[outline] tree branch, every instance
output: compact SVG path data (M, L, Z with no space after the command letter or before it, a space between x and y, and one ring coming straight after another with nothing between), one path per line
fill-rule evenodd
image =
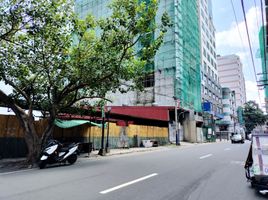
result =
M24 97L29 104L31 101L29 96L21 89L15 85L12 81L8 80L4 74L1 75L3 76L1 76L5 82L6 83L16 90L16 91Z

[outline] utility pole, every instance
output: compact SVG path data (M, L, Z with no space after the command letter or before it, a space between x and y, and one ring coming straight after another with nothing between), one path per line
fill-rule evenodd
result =
M104 128L105 124L105 109L103 104L102 109L102 133L101 144L101 148L98 153L98 155L105 156L106 153L104 147L104 130L105 126Z
M109 105L107 108L108 113L107 111L107 124L108 122L107 127L107 134L106 143L105 152L108 153L110 152L109 145L109 126L110 122L109 121L111 108Z
M175 130L176 136L175 134L176 138L176 145L180 145L180 137L179 139L180 136L178 132L178 113L177 115L178 103L177 99L174 95L175 105Z

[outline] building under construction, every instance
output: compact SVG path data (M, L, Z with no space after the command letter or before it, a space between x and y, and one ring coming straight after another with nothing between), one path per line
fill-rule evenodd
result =
M268 37L266 29L267 26L260 28L259 36L260 50L260 54L262 66L262 73L260 78L259 79L258 86L264 89L265 103L265 108L267 114L268 112L268 81L267 60L267 55L268 57L267 50L267 37Z
M200 55L200 37L198 0L160 0L157 14L155 19L156 23L160 23L163 13L167 12L172 22L173 26L169 28L164 38L164 42L157 53L154 60L154 72L148 80L148 84L145 84L145 92L136 91L125 94L108 94L113 101L113 105L121 106L125 105L130 106L174 106L178 106L178 119L183 127L184 139L195 142L201 140L198 138L202 136L200 125L198 113L202 111L201 104ZM97 17L110 16L111 10L106 6L112 1L108 0L76 0L76 12L83 18L89 13Z

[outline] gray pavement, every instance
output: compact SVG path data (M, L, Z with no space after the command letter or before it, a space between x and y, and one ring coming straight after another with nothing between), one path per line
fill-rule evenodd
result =
M249 143L243 144L232 144L228 142L199 145L191 144L179 147L171 146L158 148L156 146L155 150L142 152L123 154L114 154L115 156L80 158L74 165L54 166L49 167L43 170L33 169L23 171L0 174L0 199L9 200L32 200L36 199L43 200L51 199L56 200L67 200L71 199L84 200L124 200L126 199L137 200L143 199L166 200L252 200L267 199L267 197L255 192L246 181L243 167L249 147ZM122 149L125 152L130 150Z

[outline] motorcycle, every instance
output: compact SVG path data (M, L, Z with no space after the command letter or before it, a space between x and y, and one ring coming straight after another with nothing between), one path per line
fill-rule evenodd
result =
M69 164L73 164L75 163L77 159L78 149L78 144L74 143L70 144L67 146L65 146L58 141L56 140L50 140L42 151L40 156L39 167L41 169L45 168L46 164L62 163L68 162Z

